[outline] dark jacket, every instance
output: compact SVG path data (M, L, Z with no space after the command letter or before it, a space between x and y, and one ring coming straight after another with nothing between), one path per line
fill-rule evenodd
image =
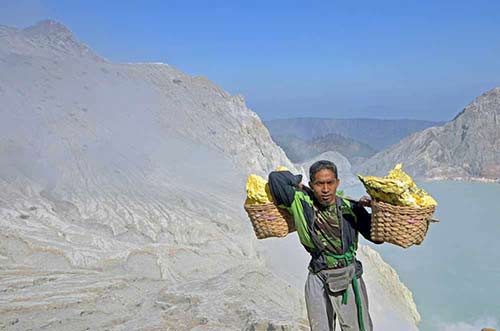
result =
M348 200L337 196L336 200L339 220L341 231L341 236L343 255L334 255L324 251L324 247L313 231L315 219L314 204L318 204L311 189L305 186L301 190L298 186L302 179L302 175L294 175L288 171L275 171L270 173L268 183L274 202L281 208L285 208L293 215L295 224L300 241L305 248L311 255L311 260L308 268L314 273L324 269L344 266L352 263L356 263L356 273L359 278L362 273L362 266L360 262L355 259L355 256L358 244L358 233L361 233L366 239L371 240L370 236L371 216L362 205L357 202Z

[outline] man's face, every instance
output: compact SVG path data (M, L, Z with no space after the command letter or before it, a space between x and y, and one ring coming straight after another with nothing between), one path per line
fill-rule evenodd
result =
M339 179L337 179L333 171L326 169L322 169L316 173L309 183L310 186L313 191L316 198L321 204L326 206L331 205L335 201L336 191L339 184Z

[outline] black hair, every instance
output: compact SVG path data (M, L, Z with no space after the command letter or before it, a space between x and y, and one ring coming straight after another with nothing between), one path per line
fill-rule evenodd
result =
M312 182L314 179L315 174L321 170L326 169L331 170L334 174L336 179L338 179L337 167L336 166L333 162L326 160L319 160L310 166L309 171L309 180Z

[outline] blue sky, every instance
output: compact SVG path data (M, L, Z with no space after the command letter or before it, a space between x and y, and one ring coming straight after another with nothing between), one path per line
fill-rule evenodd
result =
M68 26L78 38L104 57L117 62L166 62L192 75L206 76L230 92L244 94L249 106L264 119L306 116L344 118L407 118L437 120L449 120L478 95L500 84L500 1L205 1L100 1L0 0L0 24L24 27L44 18L54 19Z

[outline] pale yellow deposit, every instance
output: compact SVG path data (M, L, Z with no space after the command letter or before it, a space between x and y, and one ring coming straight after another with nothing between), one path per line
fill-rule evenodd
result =
M368 193L372 198L395 205L419 207L436 206L437 202L424 190L417 187L412 178L402 170L402 164L398 164L388 173L387 177L363 176L358 175L359 178L363 183Z
M262 204L272 202L272 197L270 193L268 184L266 180L259 176L254 174L249 175L246 183L247 199L246 204Z
M253 174L248 176L246 184L247 200L246 198L245 204L263 204L273 202L273 200L269 188L268 184L266 180L260 176ZM280 165L275 171L287 171L288 169Z

